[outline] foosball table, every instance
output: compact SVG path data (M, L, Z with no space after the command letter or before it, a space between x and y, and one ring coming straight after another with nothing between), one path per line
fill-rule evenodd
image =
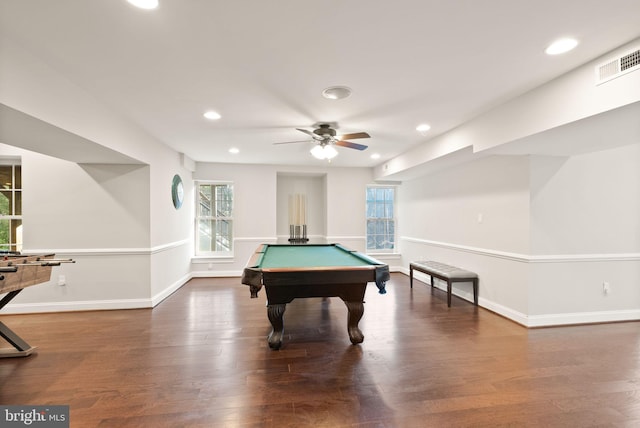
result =
M48 282L51 277L52 268L63 263L74 263L73 259L56 259L55 254L35 255L23 255L17 252L0 252L0 295L6 294L0 301L0 311L25 288L30 286ZM0 349L0 358L13 357L21 357L30 355L36 348L31 346L8 327L0 321L0 336L14 347Z

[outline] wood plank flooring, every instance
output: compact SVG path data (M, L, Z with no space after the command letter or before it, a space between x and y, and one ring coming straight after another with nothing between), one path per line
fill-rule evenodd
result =
M417 281L411 291L406 275L393 274L386 295L379 295L372 283L367 290L365 310L360 326L365 336L364 344L351 346L346 329L347 307L338 299L299 299L288 305L285 314L285 338L281 351L270 350L265 339L270 330L263 289L258 299L249 299L249 288L240 284L239 278L193 279L155 309L2 316L1 320L39 350L31 357L0 360L0 404L71 405L71 427L514 427L617 427L640 426L640 323L622 323L529 330L455 297L451 308L447 308L445 293Z

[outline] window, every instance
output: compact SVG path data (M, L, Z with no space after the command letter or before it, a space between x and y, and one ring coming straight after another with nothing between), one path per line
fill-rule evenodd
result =
M0 159L0 251L22 251L22 197L21 166L17 160Z
M196 208L196 255L204 255L227 254L233 251L233 185L226 183L209 183L199 182L195 184L197 189Z
M366 192L367 242L367 251L391 252L395 249L395 187L369 186Z

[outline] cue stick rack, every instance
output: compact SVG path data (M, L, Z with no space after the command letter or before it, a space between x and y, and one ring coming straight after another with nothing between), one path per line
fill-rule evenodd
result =
M288 241L292 243L305 243L309 241L307 234L307 226L306 222L307 212L307 202L306 195L297 193L289 196L289 229L290 235Z

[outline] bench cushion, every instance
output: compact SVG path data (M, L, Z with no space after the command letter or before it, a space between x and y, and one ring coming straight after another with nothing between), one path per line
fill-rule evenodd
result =
M473 272L435 261L418 261L409 263L415 270L425 270L448 279L466 279L477 278L477 274Z

